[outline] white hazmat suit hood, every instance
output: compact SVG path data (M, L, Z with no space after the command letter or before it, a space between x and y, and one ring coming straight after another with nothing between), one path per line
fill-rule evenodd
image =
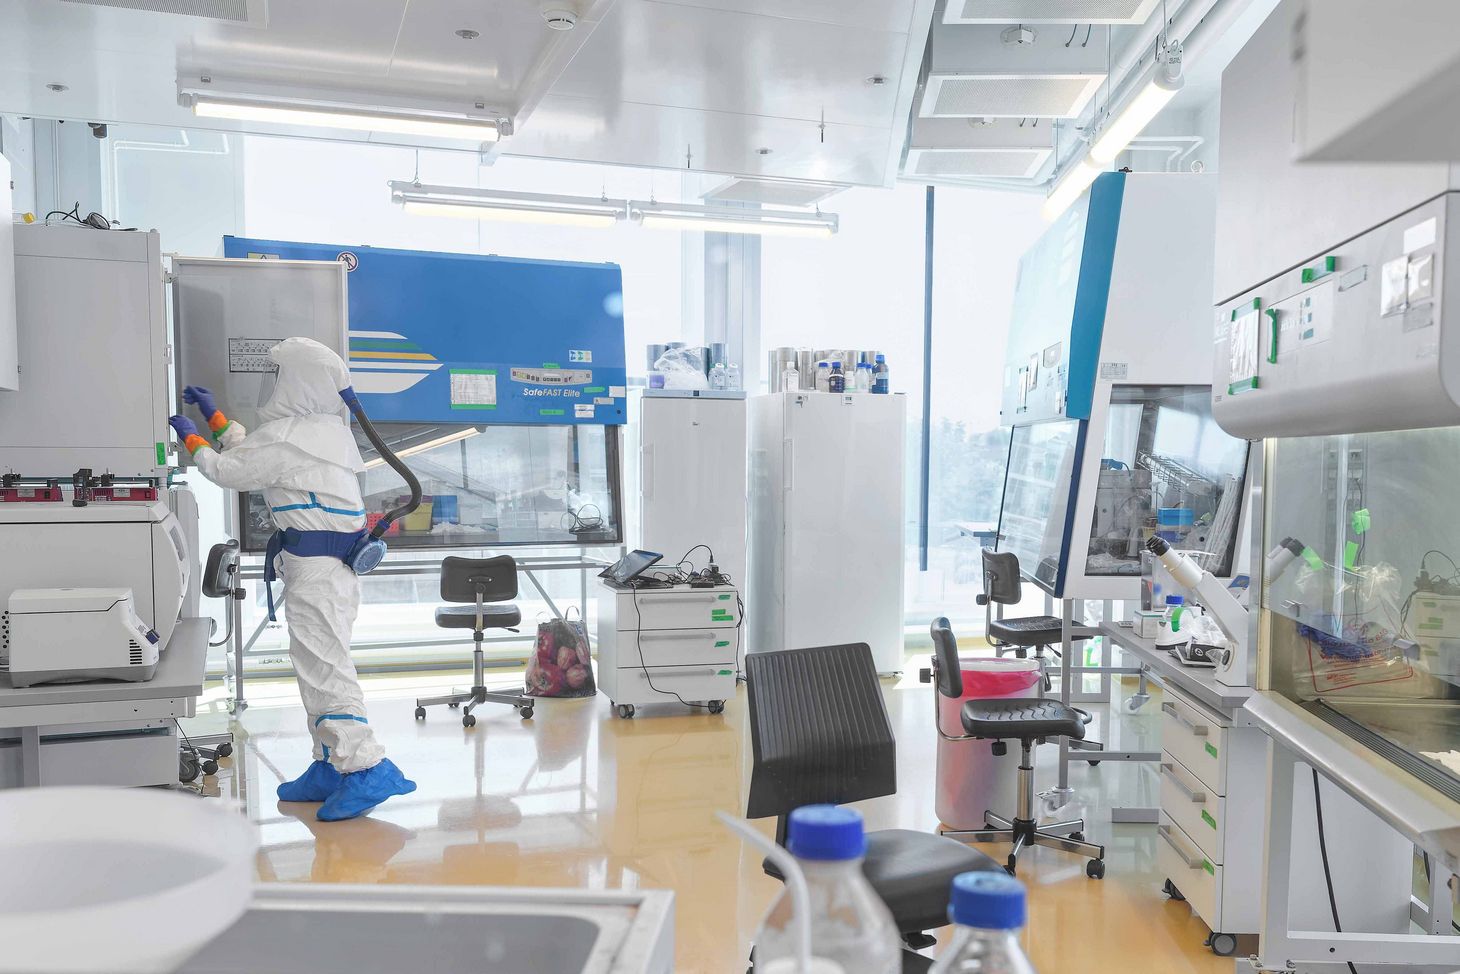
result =
M261 425L250 436L262 436L264 441L283 443L316 459L335 464L357 473L366 468L349 426L349 412L338 392L351 384L348 369L338 354L313 339L298 337L284 340L270 349L269 356L280 367L271 398L256 411Z

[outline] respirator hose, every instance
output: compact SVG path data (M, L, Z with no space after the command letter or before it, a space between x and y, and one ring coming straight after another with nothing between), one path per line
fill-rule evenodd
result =
M405 505L388 511L371 531L371 537L378 539L382 537L394 522L416 510L422 502L422 491L420 483L412 471L390 448L376 430L363 409L352 387L347 387L339 393L369 441L380 457L400 475L410 488L410 498Z

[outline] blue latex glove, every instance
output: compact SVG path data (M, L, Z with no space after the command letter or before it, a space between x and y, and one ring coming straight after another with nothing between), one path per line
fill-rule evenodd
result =
M386 758L370 768L344 775L339 786L322 804L316 815L319 821L336 821L358 817L393 796L408 794L416 790L416 783L405 778L399 768Z
M179 441L186 441L189 436L199 435L197 427L192 421L181 415L174 415L169 418L169 424L177 435Z
M211 392L204 387L189 385L183 389L183 399L185 403L197 405L205 420L210 419L217 410L216 403Z

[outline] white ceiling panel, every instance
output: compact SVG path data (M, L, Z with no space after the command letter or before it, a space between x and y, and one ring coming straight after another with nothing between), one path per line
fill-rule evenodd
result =
M865 80L873 75L896 76L907 41L907 34L863 30L676 4L649 2L619 2L553 89L555 94L595 98L606 94L624 102L707 111L819 120L824 109L828 121L868 125L885 121L892 112L897 93L894 85L873 86Z
M916 6L914 0L653 0L661 3L737 12L780 19L808 21L871 30L893 32L908 32Z
M0 112L57 118L466 148L462 143L197 119L177 104L177 88L207 74L219 87L286 86L302 97L339 93L339 101L452 112L478 100L514 119L516 131L489 154L528 155L672 169L683 168L687 145L694 170L888 185L893 178L935 3L928 0L575 0L582 16L573 31L553 32L542 21L537 0L244 0L250 11L268 7L262 27L172 13L56 0L0 0ZM210 4L217 0L124 0L141 5ZM455 35L462 28L479 32L471 41ZM63 93L45 90L48 82L69 86Z

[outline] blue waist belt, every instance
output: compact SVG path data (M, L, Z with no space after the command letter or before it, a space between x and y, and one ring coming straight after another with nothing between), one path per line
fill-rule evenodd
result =
M284 528L275 532L270 538L266 548L264 569L269 621L276 621L272 584L277 578L275 562L281 552L287 552L298 557L335 557L343 562L367 531L343 532L322 530L306 531L293 528Z

